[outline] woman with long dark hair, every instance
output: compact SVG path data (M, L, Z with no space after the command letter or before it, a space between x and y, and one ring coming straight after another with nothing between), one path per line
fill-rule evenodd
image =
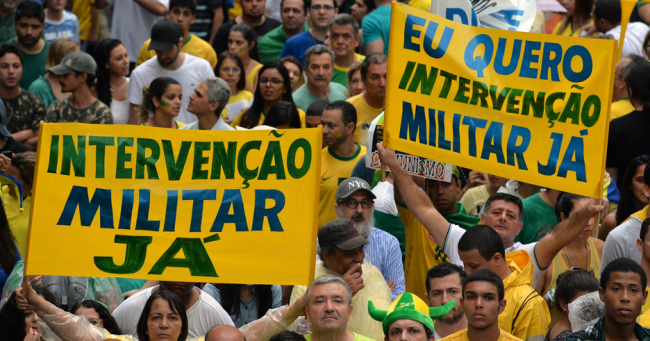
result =
M591 23L591 16L590 14L593 6L594 0L560 0L561 5L567 9L567 12L562 21L557 24L552 33L552 34L557 35L579 37L584 26Z
M101 41L97 47L95 57L97 68L96 75L97 79L96 86L96 91L98 99L111 108L114 124L127 124L129 119L130 111L130 104L127 97L129 80L127 76L129 73L129 62L128 52L120 40L108 38Z
M252 92L246 90L246 81L244 73L245 68L241 60L237 54L227 51L220 55L216 70L218 76L228 83L231 90L231 95L228 104L224 109L221 115L227 123L231 123L232 119L242 112L242 110L248 108L253 97ZM228 109L234 112L229 113Z
M75 304L70 308L70 312L76 315L85 317L93 326L106 329L109 333L117 335L122 334L122 332L116 321L109 311L105 304L94 300L85 300Z
M169 77L158 77L149 84L143 87L143 98L141 106L139 108L139 114L140 124L145 126L169 128L177 129L185 125L181 122L175 120L179 113L181 108L182 94L182 88L178 81Z
M39 318L35 311L31 309L20 309L16 301L16 292L12 294L0 311L0 336L3 341L9 341L40 340L40 333L38 323ZM33 289L34 293L42 300L47 303L55 302L54 294L48 290L38 286Z
M224 309L230 315L233 322L237 328L263 317L269 309L280 307L281 303L282 294L280 286L262 285L228 284L206 284L203 290L218 301Z
M258 62L259 56L257 45L258 38L254 29L249 25L245 23L241 23L233 26L230 31L228 41L229 52L236 54L240 57L245 69L245 77L247 81L246 88L247 90L252 91L256 86L258 71L263 65Z

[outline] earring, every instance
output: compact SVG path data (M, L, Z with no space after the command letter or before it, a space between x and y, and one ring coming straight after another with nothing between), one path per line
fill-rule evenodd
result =
M154 107L157 108L160 106L157 104L155 104Z

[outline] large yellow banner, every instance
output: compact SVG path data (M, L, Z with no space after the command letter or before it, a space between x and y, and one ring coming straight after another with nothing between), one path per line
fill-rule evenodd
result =
M123 277L170 281L302 285L308 285L314 276L320 172L321 129L234 132L178 130L133 126L46 123L41 128L35 189L28 243L26 273L71 276Z
M385 138L387 146L399 151L490 173L533 184L602 199L602 186L612 88L613 67L616 54L616 40L585 39L498 30L465 26L398 3L393 3L389 51Z

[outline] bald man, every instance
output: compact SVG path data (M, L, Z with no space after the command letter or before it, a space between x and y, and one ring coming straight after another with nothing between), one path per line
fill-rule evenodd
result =
M211 328L205 336L205 341L246 341L244 334L238 329L232 326L225 325L222 325Z

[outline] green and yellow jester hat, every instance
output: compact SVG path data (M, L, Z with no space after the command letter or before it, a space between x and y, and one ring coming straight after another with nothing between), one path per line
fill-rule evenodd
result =
M444 316L451 312L455 305L455 301L451 301L444 305L439 307L430 307L422 300L417 296L406 291L395 299L387 311L380 310L375 307L372 301L368 301L368 310L369 314L373 319L382 323L382 327L385 335L388 335L388 330L390 325L397 320L408 319L420 322L426 327L432 331L434 330L434 324L432 319L436 319Z

